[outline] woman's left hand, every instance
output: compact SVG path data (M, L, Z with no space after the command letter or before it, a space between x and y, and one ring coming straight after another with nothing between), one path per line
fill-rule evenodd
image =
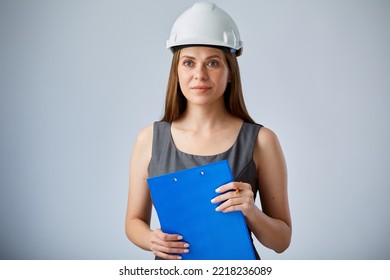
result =
M216 211L223 212L242 211L244 216L248 216L256 207L254 201L254 196L251 185L247 183L239 182L231 182L220 187L216 189L216 193L222 193L210 201L214 204L222 203L216 208Z

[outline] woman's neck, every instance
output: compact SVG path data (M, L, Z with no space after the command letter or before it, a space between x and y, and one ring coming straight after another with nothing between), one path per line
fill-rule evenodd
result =
M183 115L179 120L175 121L175 125L184 129L189 130L195 130L195 131L220 129L227 126L228 124L236 118L229 113L223 103L222 104L218 103L211 106L203 106L188 104L187 108Z

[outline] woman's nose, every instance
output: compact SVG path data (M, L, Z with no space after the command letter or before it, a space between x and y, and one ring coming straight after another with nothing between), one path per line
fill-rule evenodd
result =
M204 66L200 66L195 69L195 73L194 75L195 79L200 80L206 80L208 78L207 71L206 67Z

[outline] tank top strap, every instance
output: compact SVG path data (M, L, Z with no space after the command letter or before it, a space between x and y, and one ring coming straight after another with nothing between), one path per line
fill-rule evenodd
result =
M232 148L228 156L230 164L234 174L233 174L236 181L244 181L250 183L255 186L257 177L256 168L253 159L253 154L259 131L261 129L262 125L244 122L235 144Z
M170 131L170 123L166 122L158 121L153 123L153 133L152 152L151 159L149 164L148 171L150 177L161 175L159 169L161 165L163 166L167 163L164 163L164 159L169 157L172 152L171 141L169 140L171 136Z
M153 127L153 137L152 152L152 156L157 156L168 149L170 145L171 141L169 141L170 137L171 137L170 130L170 124L171 123L158 121L159 122L154 122Z

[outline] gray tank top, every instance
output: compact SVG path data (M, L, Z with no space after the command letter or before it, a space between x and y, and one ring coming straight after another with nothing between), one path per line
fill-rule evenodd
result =
M171 133L171 123L161 121L154 123L153 132L152 156L148 167L149 177L157 176L194 167L215 162L222 160L228 160L235 180L245 182L251 184L255 199L259 188L256 166L253 157L254 148L261 125L244 122L241 128L235 143L226 151L222 153L210 156L200 156L185 153L176 148ZM256 256L259 260L259 257L255 249Z

